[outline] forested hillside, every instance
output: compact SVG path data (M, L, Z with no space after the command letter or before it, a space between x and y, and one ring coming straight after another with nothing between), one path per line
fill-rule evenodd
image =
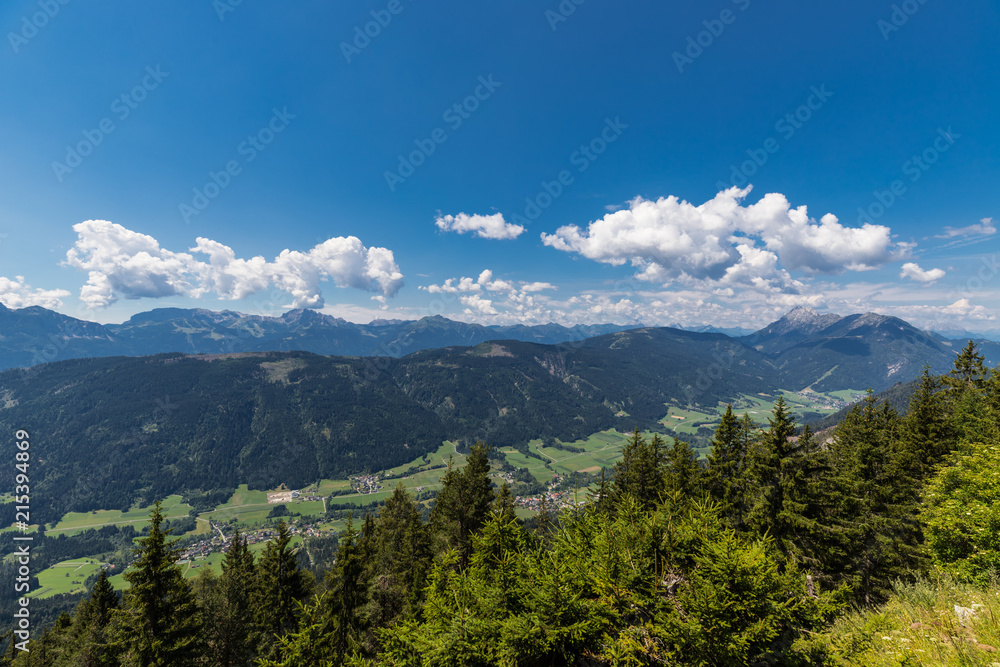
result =
M324 357L307 353L249 353L215 356L160 355L151 357L72 360L0 373L0 428L30 430L42 443L33 475L33 520L52 523L65 512L127 507L179 492L234 487L243 482L254 488L272 488L283 482L296 488L320 478L335 478L392 467L439 448L443 440L488 441L498 447L522 444L533 438L553 437L571 441L605 429L653 428L665 414L667 401L713 405L737 392L769 391L778 385L772 366L763 356L722 335L651 329L603 336L573 345L549 346L511 341L423 352L398 360L388 358Z
M509 488L492 486L487 445L475 444L464 468L449 470L428 521L422 520L416 502L400 487L380 511L342 534L335 564L320 582L298 569L285 527L256 559L238 535L231 541L221 577L206 571L191 584L183 580L157 506L127 578L132 586L120 598L101 575L89 598L21 653L11 641L2 661L15 666L110 665L181 667L200 664L287 667L450 665L988 665L997 651L996 584L1000 563L1000 493L995 480L1000 460L1000 371L987 369L971 342L943 378L925 373L904 415L871 396L852 409L826 446L796 425L779 399L764 430L727 410L706 465L699 465L687 443L634 433L610 479L603 479L586 504L524 523L516 518Z

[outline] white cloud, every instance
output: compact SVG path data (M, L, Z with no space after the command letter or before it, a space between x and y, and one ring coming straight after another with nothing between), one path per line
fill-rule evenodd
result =
M63 298L70 296L70 292L62 289L51 290L35 289L26 284L24 276L15 276L14 280L0 275L0 303L7 307L16 309L32 306L39 306L50 309L61 308Z
M912 245L893 241L889 227L867 224L859 228L844 227L831 213L817 221L809 217L805 205L793 209L783 194L771 193L749 207L741 203L751 190L734 188L720 192L700 207L672 196L652 201L637 197L627 209L611 213L581 229L575 225L562 226L553 234L541 234L542 243L566 252L574 252L596 261L619 266L627 262L638 268L638 278L659 284L701 282L748 286L766 290L793 291L801 288L786 271L790 269L811 273L837 273L872 269L907 256Z
M106 307L121 298L129 299L186 296L196 298L209 294L228 300L242 299L273 286L291 294L291 307L320 307L324 304L320 283L327 278L339 287L352 287L392 297L403 284L403 276L395 262L392 251L385 248L366 248L356 236L331 238L305 253L284 249L271 263L259 256L248 259L237 258L232 248L213 240L199 237L190 252L174 252L161 247L156 239L108 221L89 220L73 226L79 239L67 253L66 265L88 272L88 282L81 290L81 299L90 307ZM208 261L202 261L190 253L207 255Z
M935 238L952 238L961 236L986 235L991 235L996 233L997 229L992 218L982 218L980 223L958 228L946 226L943 234L935 236Z
M498 213L489 216L460 214L439 216L435 220L437 227L443 231L452 231L461 234L473 232L480 237L490 239L515 239L526 230L523 226L505 222L502 214Z
M497 315L498 311L493 306L493 302L489 299L485 299L477 294L464 296L459 297L460 302L467 307L466 314L487 315Z
M900 276L902 278L907 278L925 284L932 284L944 276L946 272L938 268L927 270L922 269L918 264L911 262L903 264Z
M529 283L526 283L521 286L521 291L527 293L544 291L549 290L557 290L556 286L547 282L533 282Z

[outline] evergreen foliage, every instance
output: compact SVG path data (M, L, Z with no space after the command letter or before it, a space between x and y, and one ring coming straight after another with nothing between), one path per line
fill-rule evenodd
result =
M202 652L200 616L194 594L177 563L179 552L167 540L169 531L161 530L163 516L160 503L156 502L151 513L149 535L139 540L134 567L124 575L131 585L124 596L122 608L116 611L113 623L113 643L121 665L131 667L182 667L196 664Z

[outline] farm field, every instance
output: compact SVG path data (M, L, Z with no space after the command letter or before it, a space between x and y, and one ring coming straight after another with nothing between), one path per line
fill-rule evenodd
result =
M864 393L859 390L848 389L831 392L815 392L810 390L777 392L772 395L752 394L742 394L732 402L732 410L740 417L746 412L758 426L766 426L778 396L783 396L792 414L801 425L805 421L811 421L817 417L834 413L857 399ZM667 405L668 413L661 421L668 435L675 435L682 438L696 435L698 430L702 428L715 429L725 411L727 403L720 403L714 412L703 410L692 410L676 405Z
M38 573L39 588L27 594L27 597L32 598L44 599L55 595L69 593L87 593L84 583L89 576L98 572L103 563L92 558L78 558L60 562Z
M139 532L148 520L152 505L144 507L131 509L126 512L119 510L97 510L81 513L72 512L67 514L56 524L46 529L47 534L65 534L69 536L79 533L89 528L98 528L108 525L133 524ZM186 517L191 507L183 502L180 495L172 495L162 500L162 509L166 519Z

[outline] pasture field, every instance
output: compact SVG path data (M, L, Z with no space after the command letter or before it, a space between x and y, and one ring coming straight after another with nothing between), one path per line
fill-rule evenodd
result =
M831 392L817 392L810 390L804 390L799 392L784 390L773 395L743 394L731 404L734 412L741 416L745 412L759 425L766 425L779 395L784 396L785 401L794 417L801 423L803 415L810 414L828 415L837 411L864 394L862 390L847 389ZM725 403L719 406L719 415L725 413Z
M98 572L103 563L92 558L78 558L57 563L38 573L39 588L27 594L27 597L32 598L44 599L58 594L71 593L75 594L88 592L84 585L85 580L90 576Z
M141 531L144 525L148 522L152 505L144 507L137 507L124 512L120 510L97 510L82 513L72 512L65 515L57 524L46 528L46 534L64 534L72 536L90 528L98 528L109 525L133 524L137 531ZM180 495L172 495L162 500L162 509L166 519L186 517L191 507L183 502Z

